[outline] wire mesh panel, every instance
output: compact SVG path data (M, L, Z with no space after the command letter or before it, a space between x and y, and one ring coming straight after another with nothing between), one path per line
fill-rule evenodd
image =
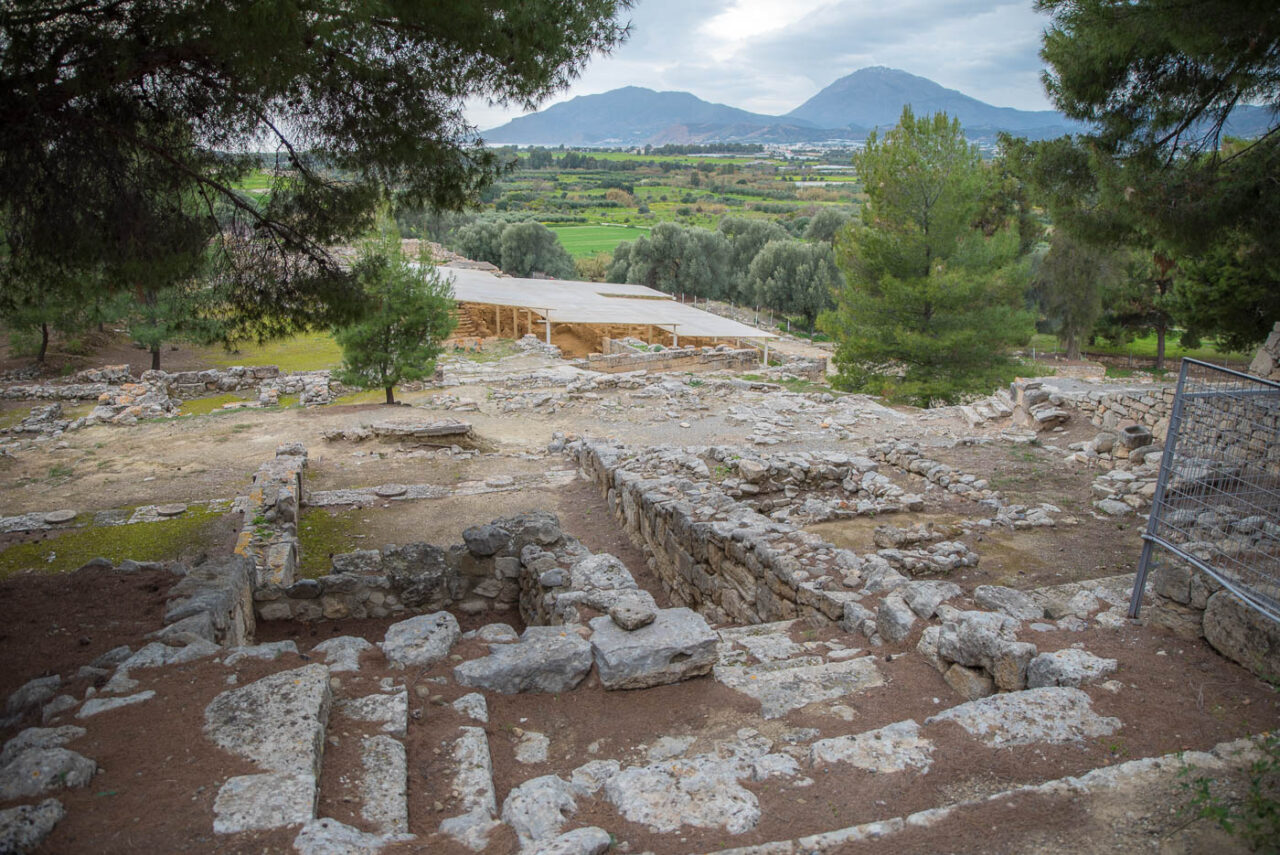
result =
M1255 609L1280 622L1280 384L1194 360L1184 358L1129 614L1136 617L1154 547L1164 548L1213 577Z

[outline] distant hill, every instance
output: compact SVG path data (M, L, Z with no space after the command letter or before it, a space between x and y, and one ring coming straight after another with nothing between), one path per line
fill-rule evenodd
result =
M869 67L840 78L785 116L768 116L702 100L687 92L662 92L631 86L596 95L580 96L481 133L486 142L523 145L620 146L730 142L789 143L864 139L869 129L895 126L905 104L911 104L918 116L943 111L959 120L970 140L991 140L1002 130L1037 140L1086 131L1086 126L1052 110L1026 111L991 105L918 76L887 67ZM1268 108L1246 106L1235 109L1226 129L1229 134L1249 137L1267 131L1273 120Z
M910 104L917 115L944 112L959 120L970 137L993 136L1001 130L1041 138L1082 131L1084 127L1055 111L1026 111L990 105L955 90L947 89L930 80L900 70L883 67L871 67L859 70L830 84L803 104L787 114L784 118L829 128L855 127L870 128L887 128L895 126L905 104Z
M596 95L580 96L532 114L517 118L498 128L483 132L485 142L542 145L576 145L591 146L738 140L755 137L763 128L778 126L777 135L810 133L812 129L808 122L782 119L705 101L685 92L662 92L631 86ZM796 126L787 131L784 126Z

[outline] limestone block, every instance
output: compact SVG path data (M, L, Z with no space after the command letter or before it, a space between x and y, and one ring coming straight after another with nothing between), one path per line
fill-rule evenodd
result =
M686 608L658 610L652 623L631 631L625 630L608 617L595 618L590 623L593 633L591 641L602 685L607 689L642 688L676 682L709 673L716 660L716 636L702 616Z

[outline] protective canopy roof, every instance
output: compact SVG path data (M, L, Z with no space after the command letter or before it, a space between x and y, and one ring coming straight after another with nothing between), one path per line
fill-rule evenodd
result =
M463 302L508 306L531 309L554 323L615 324L653 325L673 331L677 336L754 339L777 338L774 334L679 303L664 293L639 285L499 277L485 271L442 266L438 268L443 277L452 280L455 300Z

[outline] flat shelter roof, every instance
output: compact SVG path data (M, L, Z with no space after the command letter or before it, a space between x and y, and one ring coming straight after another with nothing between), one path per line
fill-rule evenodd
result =
M499 277L482 270L441 266L439 272L452 281L455 299L462 302L518 307L535 311L554 323L623 324L652 325L672 330L679 336L752 339L777 338L774 334L677 302L668 295L642 285Z

